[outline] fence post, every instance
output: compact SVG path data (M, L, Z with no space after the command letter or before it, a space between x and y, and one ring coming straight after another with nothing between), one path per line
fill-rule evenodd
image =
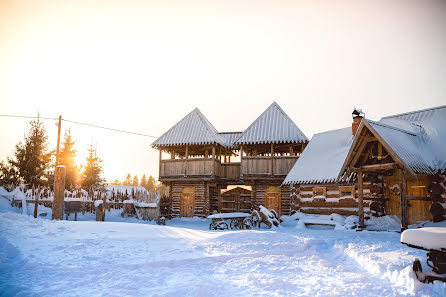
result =
M64 165L58 165L55 170L54 191L54 196L52 208L52 217L53 221L54 219L58 220L63 219L64 201L65 180L66 168Z
M40 194L40 187L38 187L36 192L35 195L34 199L35 199L34 217L35 218L37 218L38 210L38 202Z

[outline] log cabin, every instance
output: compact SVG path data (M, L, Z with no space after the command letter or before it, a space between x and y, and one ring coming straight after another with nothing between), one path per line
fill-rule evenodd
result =
M169 196L172 216L190 217L195 216L203 217L216 212L231 212L236 211L249 212L260 205L264 205L280 214L290 214L291 208L288 189L281 190L280 186L288 173L308 143L308 139L277 103L273 102L244 132L219 132L197 108L192 111L155 141L151 145L160 151L159 172L159 181L169 186L170 192Z
M324 213L357 214L359 218L359 227L365 226L364 216L368 214L381 215L385 214L398 216L401 220L401 228L406 229L409 225L431 220L438 221L444 219L446 196L446 149L446 105L432 108L385 117L378 121L366 120L361 113L354 111L352 127L316 134L283 183L282 187L291 186L291 198L294 210L310 213Z

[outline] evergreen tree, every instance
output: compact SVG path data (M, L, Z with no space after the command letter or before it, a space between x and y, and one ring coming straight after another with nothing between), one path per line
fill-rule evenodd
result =
M117 179L113 181L112 184L113 185L121 185L121 182L120 184L119 179L118 181Z
M75 141L73 141L71 134L71 129L68 129L65 133L63 142L59 157L59 164L66 166L66 174L65 185L67 189L71 186L75 187L74 186L78 185L80 181L79 182L80 171L79 167L75 165L75 159L77 151L74 149Z
M137 176L135 175L132 182L132 186L138 186L139 185L139 181Z
M96 190L104 188L104 180L101 176L102 170L102 160L97 157L97 150L91 144L88 150L88 156L86 160L86 164L84 168L82 186L89 190Z
M146 189L150 191L153 191L157 189L157 181L153 178L154 177L150 175L148 179Z
M147 179L145 174L144 174L140 182L140 186L146 188L147 184Z
M125 180L124 180L122 184L125 186L130 186L132 183L131 175L129 174L128 174Z
M2 183L17 184L24 183L31 187L34 186L49 186L49 173L48 171L51 166L53 151L49 151L47 140L46 130L38 115L37 119L30 121L30 129L24 140L16 144L14 155L14 158L7 158L7 164L2 162L0 166L0 178Z

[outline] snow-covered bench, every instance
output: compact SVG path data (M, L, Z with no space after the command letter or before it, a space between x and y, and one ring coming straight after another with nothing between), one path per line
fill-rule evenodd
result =
M412 229L405 230L401 235L401 242L411 247L428 251L427 256L427 265L433 269L433 273L423 273L419 259L415 259L413 265L413 269L416 274L418 280L425 282L432 282L436 280L440 280L446 283L446 227L424 227L426 228Z

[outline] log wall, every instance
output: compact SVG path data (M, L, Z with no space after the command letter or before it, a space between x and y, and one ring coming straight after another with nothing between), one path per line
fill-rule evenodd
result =
M208 193L208 189L207 182L171 182L172 195L172 217L176 217L180 216L180 201L181 191L185 188L194 187L195 191L194 216L204 217L208 215L210 211L211 205Z
M290 188L290 213L297 211L312 214L329 214L336 213L342 215L358 215L358 204L357 200L358 194L358 189L352 184L342 184L340 185L297 185L294 190L294 193ZM370 195L371 182L364 182L364 195ZM365 213L369 213L370 200L365 200L363 204Z

